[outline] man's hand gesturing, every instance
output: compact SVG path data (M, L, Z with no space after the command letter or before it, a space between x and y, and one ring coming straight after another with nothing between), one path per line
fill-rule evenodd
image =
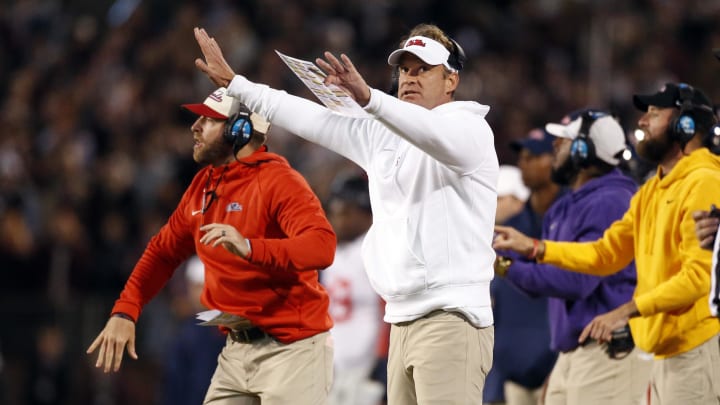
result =
M362 106L366 106L370 99L370 89L365 81L353 64L349 57L344 54L340 56L341 60L338 60L331 52L325 52L326 61L317 57L316 62L327 74L325 81L325 85L333 84L338 86L346 91L356 102Z
M196 58L195 63L196 67L207 75L214 84L223 87L227 87L235 75L234 72L225 59L219 46L213 37L212 39L203 28L194 28L194 34L205 60L201 58Z

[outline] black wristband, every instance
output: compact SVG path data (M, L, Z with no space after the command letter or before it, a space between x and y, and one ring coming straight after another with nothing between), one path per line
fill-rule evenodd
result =
M118 312L112 314L111 317L117 317L125 319L135 323L135 321L133 318L126 314L124 313Z

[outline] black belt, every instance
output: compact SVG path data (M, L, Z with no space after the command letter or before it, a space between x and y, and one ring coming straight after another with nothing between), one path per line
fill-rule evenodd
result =
M228 335L234 342L241 343L251 343L271 336L258 327L253 327L248 329L236 330L229 330Z

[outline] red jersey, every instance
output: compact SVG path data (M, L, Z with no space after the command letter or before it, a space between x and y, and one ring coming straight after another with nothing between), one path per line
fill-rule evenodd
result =
M267 152L264 147L250 156L221 167L207 167L199 171L168 221L151 240L134 269L112 311L125 313L137 320L143 306L149 302L168 281L177 267L193 254L197 254L205 266L205 284L201 299L205 306L244 317L282 342L287 343L302 339L330 329L333 324L328 314L328 295L318 281L318 271L332 265L336 244L336 238L318 199L302 176L281 156ZM230 224L250 240L252 252L247 260L233 254L220 245L216 247L200 244L200 226L212 223Z

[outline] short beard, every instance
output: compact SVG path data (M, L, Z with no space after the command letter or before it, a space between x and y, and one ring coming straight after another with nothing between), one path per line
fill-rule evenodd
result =
M572 159L568 156L560 166L556 168L553 166L551 174L551 179L553 182L562 186L568 186L573 180L577 175L577 169L572 161Z
M224 164L232 154L233 150L232 146L227 143L223 138L217 138L213 143L207 144L206 143L205 148L197 151L193 155L194 160L199 164L203 166L210 164L217 166Z
M637 144L637 152L640 157L651 163L656 164L661 163L672 150L675 144L671 139L667 131L666 131L661 138L646 139Z

